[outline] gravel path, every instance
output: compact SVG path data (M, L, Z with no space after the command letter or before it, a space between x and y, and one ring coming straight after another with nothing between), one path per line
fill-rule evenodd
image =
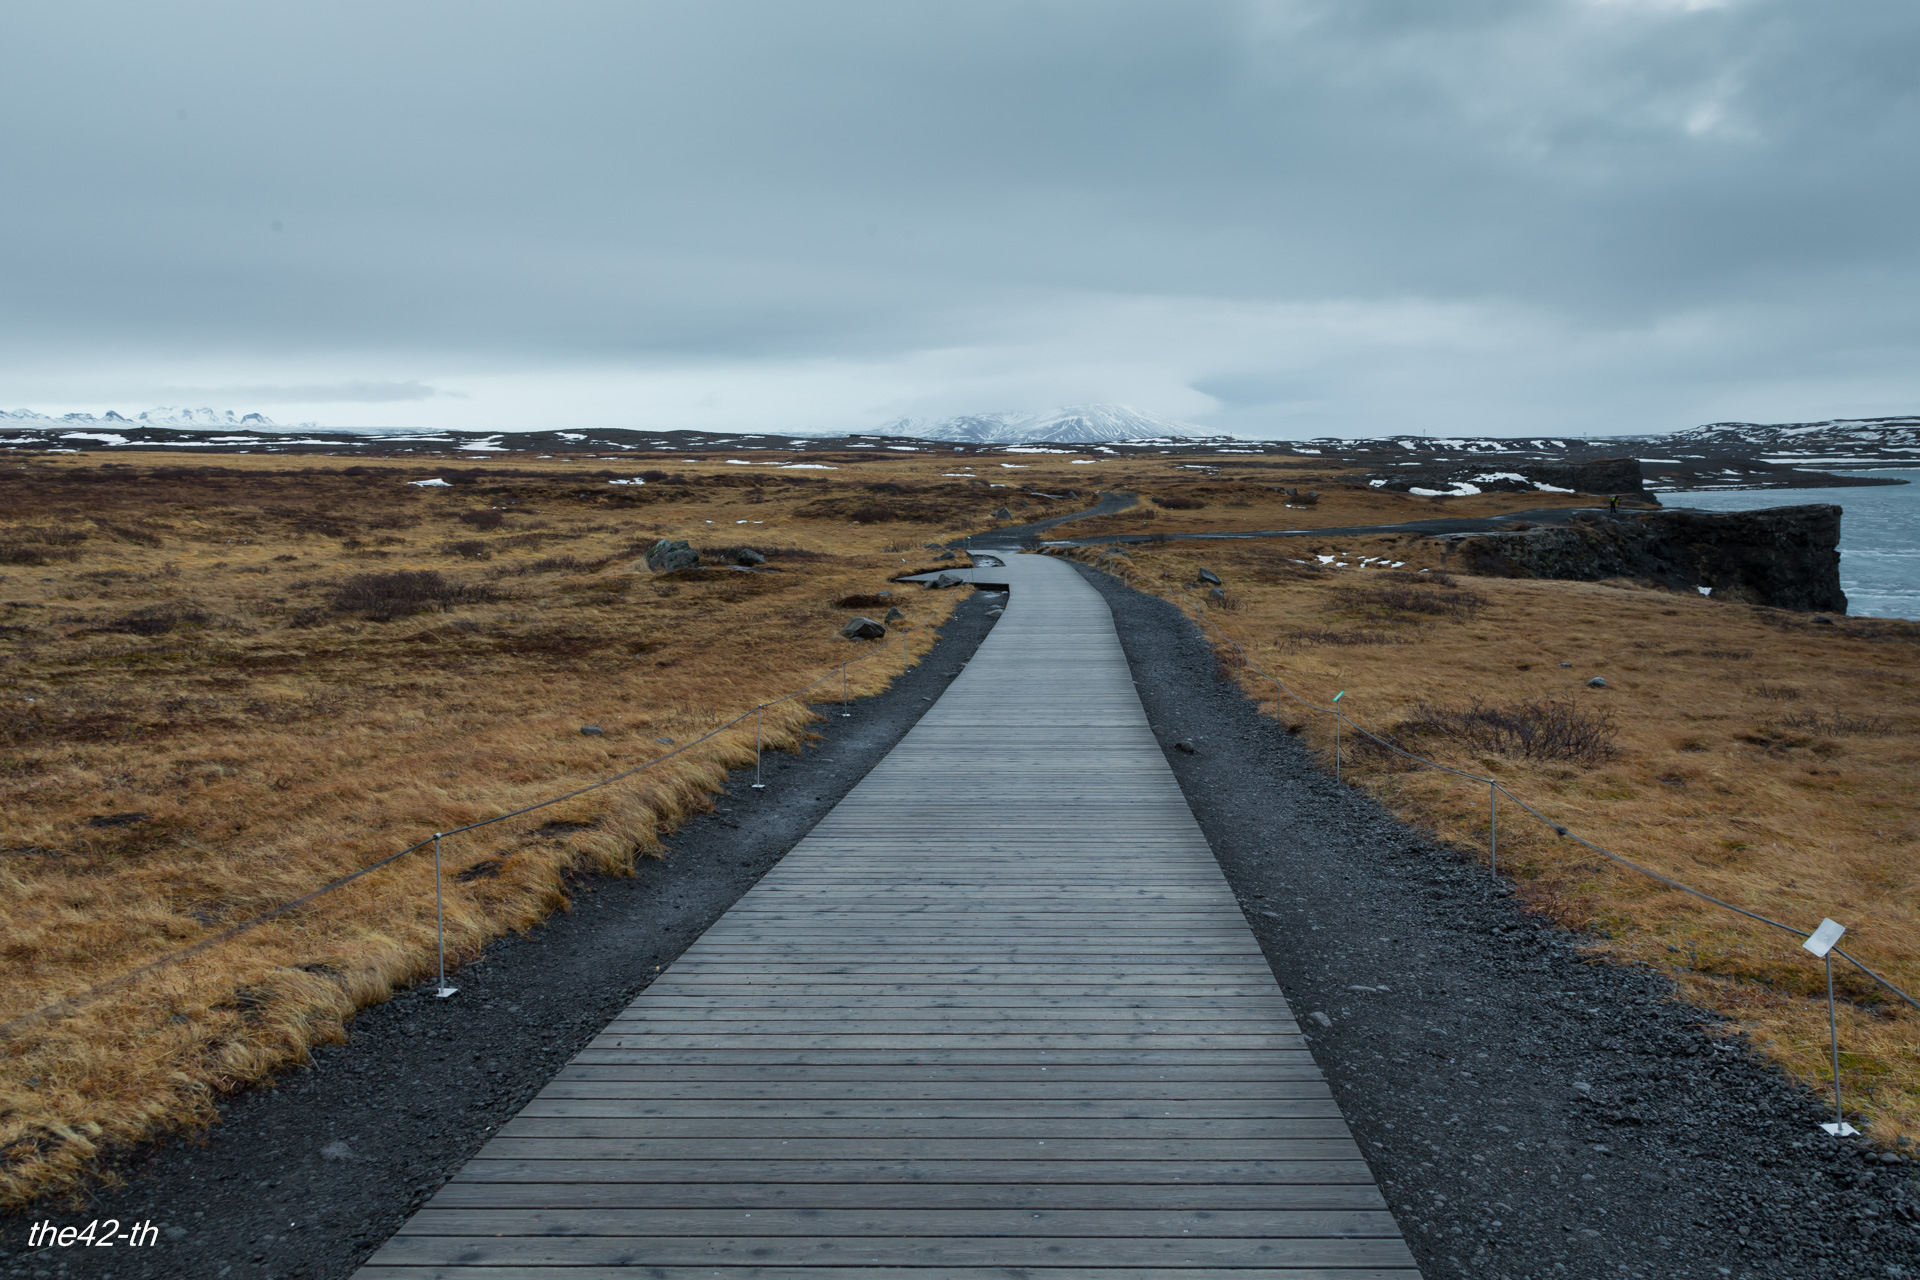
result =
M798 756L768 755L765 792L750 791L751 770L738 772L714 809L673 835L666 860L646 859L631 879L592 878L575 883L572 906L526 937L505 936L457 974L458 997L436 1001L429 983L357 1015L347 1043L315 1050L311 1068L289 1072L273 1087L233 1097L202 1141L163 1143L118 1166L127 1184L78 1209L49 1203L0 1219L0 1274L9 1277L190 1277L194 1280L344 1279L566 1061L746 891L897 743L961 668L990 629L992 597L969 593L931 654L886 693L854 704L854 718L830 717L813 728L826 739ZM157 1224L158 1243L138 1248L28 1248L33 1222L79 1227L106 1219Z
M1173 767L1428 1277L1843 1277L1920 1276L1920 1184L1909 1161L1818 1132L1824 1103L1730 1038L1706 1034L1715 1017L1673 999L1672 984L1652 970L1590 962L1573 936L1527 913L1484 870L1399 823L1362 792L1338 785L1223 677L1197 629L1173 606L1080 565L1113 607L1138 687Z

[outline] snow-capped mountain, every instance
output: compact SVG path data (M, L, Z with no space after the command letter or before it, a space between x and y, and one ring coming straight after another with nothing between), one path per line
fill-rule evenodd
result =
M1920 416L1891 417L1799 423L1767 424L1728 422L1708 424L1674 433L1665 439L1674 443L1710 448L1758 447L1765 450L1816 450L1822 453L1850 452L1861 448L1907 450L1920 448Z
M1007 412L964 415L941 420L900 418L877 429L882 434L931 440L989 444L1057 443L1089 443L1151 439L1188 439L1206 434L1201 428L1119 405L1097 404L1034 413Z
M270 427L277 425L267 416L259 413L237 414L230 410L214 410L210 408L160 407L128 417L110 409L100 416L88 413L72 412L55 417L24 409L0 412L0 421L19 424L75 426L104 425L199 428L237 428Z

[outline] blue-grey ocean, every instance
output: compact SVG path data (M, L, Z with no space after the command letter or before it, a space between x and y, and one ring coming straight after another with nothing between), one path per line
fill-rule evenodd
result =
M1691 507L1716 511L1745 510L1812 503L1836 503L1843 507L1840 576L1852 615L1920 619L1920 469L1881 469L1837 474L1904 479L1913 483L1872 487L1710 492L1694 491L1660 493L1661 502L1668 507Z

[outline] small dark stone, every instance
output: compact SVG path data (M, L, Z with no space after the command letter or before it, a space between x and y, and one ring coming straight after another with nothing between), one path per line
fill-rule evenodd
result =
M150 815L142 811L92 816L87 824L94 828L118 828L130 826L147 820Z
M750 547L738 547L733 549L732 554L733 562L738 565L753 567L764 565L767 557L762 553Z
M1197 749L1191 740L1179 740L1174 745L1175 749L1186 754L1197 754Z
M1602 677L1595 676L1586 682L1587 686L1593 688L1607 688L1607 681Z
M937 561L946 561L955 559L956 557L954 552L950 550L941 553L933 558Z
M1198 581L1216 586L1223 585L1221 579L1209 569L1203 567L1198 570Z
M604 736L604 731L601 727L593 725L581 727L580 733L585 736Z
M929 585L933 589L943 589L962 585L965 580L952 573L943 572Z
M881 623L861 615L854 618L841 628L840 633L843 637L850 639L877 639L885 636L886 630Z
M893 623L904 619L906 615L898 607L891 607L884 617L883 621L887 623Z
M1210 590L1209 594L1210 598L1218 600L1223 600L1227 597L1223 587L1215 587Z
M996 509L993 513L993 517L999 519L1012 519L1012 513L1008 507L1003 507Z
M1824 615L1816 615L1811 618L1811 622L1818 625L1834 625L1832 618Z

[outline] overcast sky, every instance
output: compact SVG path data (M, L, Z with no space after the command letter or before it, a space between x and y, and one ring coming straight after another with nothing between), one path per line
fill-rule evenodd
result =
M1723 419L1777 421L1920 412L1920 7L1896 0L1204 0L495 3L172 4L13 0L0 10L0 406L125 412L185 402L337 425L861 430L893 417L1115 401L1246 436L1660 431Z

